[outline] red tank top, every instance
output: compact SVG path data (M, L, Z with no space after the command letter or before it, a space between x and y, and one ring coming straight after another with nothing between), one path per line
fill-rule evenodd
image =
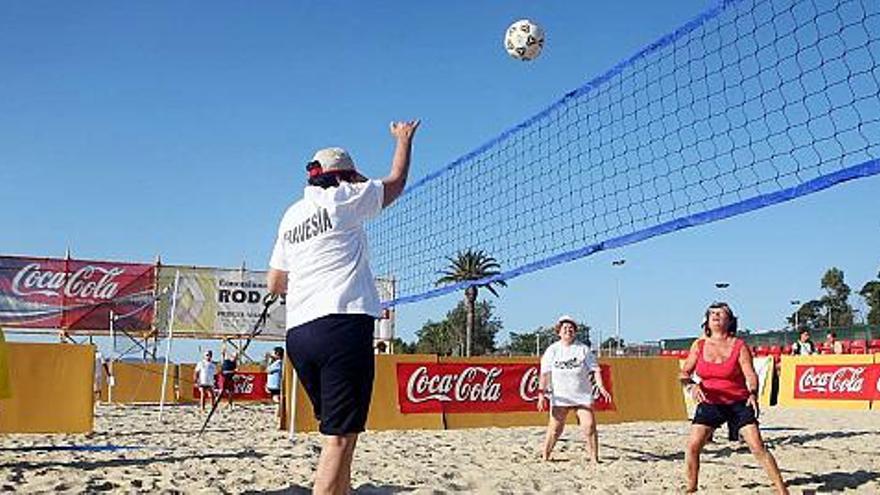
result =
M743 339L736 339L730 356L721 363L713 363L705 360L703 355L704 339L699 339L698 344L698 357L695 372L702 379L701 387L708 403L713 404L727 404L747 400L749 395L745 379L738 361L744 343Z

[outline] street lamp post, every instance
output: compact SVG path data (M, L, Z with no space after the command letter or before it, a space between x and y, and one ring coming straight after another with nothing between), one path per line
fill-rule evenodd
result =
M620 276L618 272L616 279L616 320L615 335L617 351L616 354L619 355L622 353L621 347L620 322L620 308L621 304L620 291ZM626 260L621 258L617 260L612 261L612 266L617 267L621 267L625 264Z
M799 333L799 311L801 303L801 300L790 300L790 304L795 307L794 322L794 328L795 334ZM797 339L797 334L793 337ZM787 338L786 343L787 345Z

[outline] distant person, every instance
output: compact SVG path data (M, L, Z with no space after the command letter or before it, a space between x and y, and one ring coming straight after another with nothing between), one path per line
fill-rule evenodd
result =
M705 336L695 341L681 371L681 380L687 392L698 405L693 418L685 455L687 492L696 492L698 484L701 451L717 427L726 422L734 422L739 433L768 475L778 493L788 493L775 459L765 446L758 427L759 406L757 397L758 387L758 377L754 369L751 351L744 341L736 337L737 319L727 303L713 303L705 312L703 327ZM701 379L700 383L695 383L692 376L695 372Z
M109 360L103 356L100 350L96 348L95 356L94 375L93 385L94 401L96 405L101 399L102 390L106 379L109 386L113 386L113 379L109 365Z
M830 350L832 354L843 354L844 352L843 343L837 339L835 331L831 331L827 333L825 344L826 348Z
M229 408L233 407L234 385L236 376L237 364L237 352L226 350L226 342L224 341L222 352L220 383L220 394L221 398L226 394Z
M266 390L276 404L276 413L280 418L281 408L281 404L280 399L282 383L282 376L284 353L284 348L276 345L270 357L270 361L266 369L267 375Z
M211 349L204 352L203 359L196 364L194 371L193 380L198 388L200 396L200 406L202 411L205 411L206 395L212 404L215 398L214 388L215 386L215 377L217 373L217 365L212 361L213 355Z
M375 354L386 354L388 351L388 347L387 343L383 341L379 341L375 346Z
M589 460L598 464L598 437L593 409L594 398L593 394L594 384L600 396L606 401L610 400L610 395L606 390L602 381L599 363L591 349L585 345L576 341L577 324L571 316L562 316L557 320L556 329L559 340L548 347L542 357L540 365L539 390L537 407L538 411L545 411L549 397L550 412L548 425L542 450L542 459L546 461L550 460L552 451L565 426L565 422L569 412L575 413L582 428L589 450Z
M809 355L816 354L817 350L815 345L810 338L810 334L808 330L802 330L799 335L799 340L792 345L791 355Z

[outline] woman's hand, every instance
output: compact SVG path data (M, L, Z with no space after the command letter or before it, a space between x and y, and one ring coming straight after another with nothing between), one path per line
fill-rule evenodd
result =
M695 403L699 404L706 401L706 397L699 384L690 384L688 390L688 392L692 399Z
M402 140L411 141L416 131L420 124L420 120L416 120L400 122L391 122L390 129L391 134L398 140Z
M597 387L599 394L599 398L606 402L611 402L611 396L609 392L603 387L599 386L601 387Z
M544 394L540 393L538 397L537 405L537 409L540 413L547 409L546 408L546 398Z
M754 393L750 393L749 397L747 400L747 405L753 408L756 420L759 417L760 413L759 403L757 397Z

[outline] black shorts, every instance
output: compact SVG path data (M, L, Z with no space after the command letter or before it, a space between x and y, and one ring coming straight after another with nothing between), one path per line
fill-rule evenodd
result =
M758 424L753 408L744 401L728 404L716 404L700 403L697 407L692 423L707 426L713 428L717 428L721 425L729 422L733 431L738 432L744 426L751 424Z
M288 330L286 341L287 353L312 403L315 415L320 424L319 431L323 434L337 436L364 431L371 398L375 366L373 350L374 317L362 314L331 314Z
M271 396L275 396L280 395L280 389L277 389L267 388L267 391Z

